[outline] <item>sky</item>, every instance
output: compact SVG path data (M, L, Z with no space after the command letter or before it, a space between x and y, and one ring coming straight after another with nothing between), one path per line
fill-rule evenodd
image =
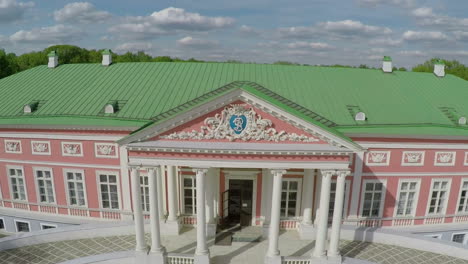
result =
M71 44L90 49L110 48L117 53L144 51L154 56L171 56L185 59L192 58L215 61L237 60L247 62L270 63L280 60L313 65L329 65L333 64L354 65L366 64L375 67L380 66L383 55L392 56L394 67L411 67L434 57L457 60L468 65L468 0L241 0L156 0L105 0L82 2L51 0L42 1L0 0L0 48L18 54L41 50L49 46L59 44Z

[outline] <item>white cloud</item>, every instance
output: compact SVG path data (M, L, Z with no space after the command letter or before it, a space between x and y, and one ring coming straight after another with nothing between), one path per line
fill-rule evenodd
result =
M388 38L379 38L373 39L369 41L369 44L374 45L388 47L394 47L399 46L404 42L400 39L396 39L387 37Z
M445 41L449 40L449 37L445 34L441 32L435 31L407 31L403 33L403 39L407 41Z
M57 25L49 27L35 28L29 31L21 30L17 32L10 36L10 40L14 42L44 43L49 44L54 44L69 43L73 41L81 39L84 35L83 31L75 27L60 25Z
M357 2L361 5L365 6L369 6L374 7L381 4L389 4L404 7L408 7L413 6L416 4L416 0L357 0Z
M239 29L239 31L242 35L249 36L257 36L261 35L261 32L258 30L252 27L246 25L242 25Z
M75 2L65 5L62 9L54 11L54 19L59 22L62 23L66 22L71 23L97 23L102 22L108 20L111 16L110 12L96 10L92 3L86 2Z
M159 35L172 34L179 32L208 31L228 27L234 25L234 19L227 17L211 17L203 16L197 13L191 13L179 8L170 7L153 13L149 16L128 17L125 22L110 28L110 31L121 35L125 37L133 37L142 39L155 37Z
M427 57L427 53L422 51L416 50L401 50L403 51L399 51L398 54L407 57L405 56L418 57Z
M369 35L388 34L392 33L392 29L385 27L380 27L376 26L366 25L358 21L348 20L342 20L344 21L328 22L320 23L319 26L325 30L338 33L349 34L356 34Z
M468 28L468 18L462 18L452 17L444 15L434 13L432 8L424 7L413 9L412 14L416 19L418 24L422 26L437 27L446 30L462 30Z
M300 41L296 42L290 43L286 46L289 48L294 49L304 49L323 50L328 50L333 49L333 46L330 45L326 43L316 42L311 42Z
M211 40L195 38L188 36L181 39L177 40L177 44L183 47L186 47L200 49L211 48L219 46L219 42Z
M124 43L117 46L113 49L114 51L118 53L133 52L143 51L145 52L149 51L153 49L153 45L151 43L147 42L132 42L128 43Z
M464 41L468 41L468 32L466 31L455 31L454 34L456 39L459 40Z
M6 23L16 21L22 18L27 9L28 9L34 6L34 2L18 2L15 0L0 0L0 23Z

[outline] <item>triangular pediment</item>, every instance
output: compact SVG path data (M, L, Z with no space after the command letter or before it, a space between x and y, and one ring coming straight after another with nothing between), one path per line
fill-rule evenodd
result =
M203 103L189 108L184 111L180 111L167 118L158 120L153 124L123 139L118 143L142 146L146 141L152 145L163 146L166 141L169 146L180 145L199 145L206 142L205 147L209 147L209 144L236 143L243 145L250 143L258 145L262 144L274 149L274 145L296 145L298 149L322 149L326 151L357 151L361 148L349 139L332 128L325 125L304 114L291 107L285 106L285 100L280 101L268 94L259 94L257 90L251 90L247 87L241 87L210 98Z

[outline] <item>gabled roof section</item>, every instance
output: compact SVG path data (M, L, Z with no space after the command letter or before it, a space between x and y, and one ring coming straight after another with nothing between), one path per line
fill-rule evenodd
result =
M285 120L299 128L304 130L325 140L334 146L338 146L354 150L361 149L352 140L334 129L333 128L336 124L312 111L301 106L279 95L256 83L242 81L238 81L223 86L215 90L152 118L154 123L148 125L119 141L120 144L143 141L165 132L177 126L187 122L215 109L228 104L237 100L245 101L258 108L266 109L276 117Z

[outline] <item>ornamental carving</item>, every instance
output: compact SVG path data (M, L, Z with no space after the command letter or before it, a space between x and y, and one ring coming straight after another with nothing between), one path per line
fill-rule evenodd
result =
M423 165L424 161L424 152L418 151L420 152L403 152L403 165Z
M100 143L96 143L95 147L96 151L96 156L99 157L117 157L116 145L112 144Z
M207 117L204 122L205 125L200 127L199 131L193 130L189 132L176 132L165 136L161 136L162 139L193 139L197 140L220 139L227 139L230 141L238 140L247 141L253 140L258 141L269 141L280 142L284 141L305 142L315 142L320 141L316 138L301 134L289 133L282 131L278 131L272 127L272 121L268 119L263 119L260 115L256 113L254 109L245 104L238 104L225 107L221 114L217 113L214 117Z
M387 155L385 154L387 153L371 153L370 156L370 160L374 163L380 163L384 162L384 159L385 161Z
M385 151L372 151L368 153L367 157L367 164L370 165L388 165L389 161L389 152Z
M63 153L64 155L75 156L80 156L82 155L81 144L77 143L63 143Z
M436 165L453 165L455 162L455 153L453 152L437 152L436 155Z
M38 154L49 154L50 152L50 147L48 142L32 142L32 147L33 153Z
M11 153L17 153L21 152L21 145L20 141L5 141L5 146L6 152Z

